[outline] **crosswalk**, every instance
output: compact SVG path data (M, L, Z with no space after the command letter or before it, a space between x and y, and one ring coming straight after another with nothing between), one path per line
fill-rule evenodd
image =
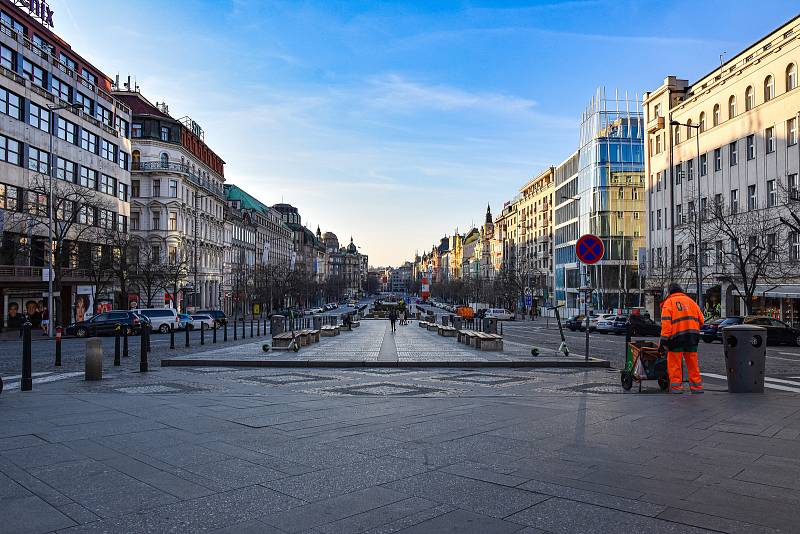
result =
M764 377L764 387L770 389L771 389L796 393L800 393L800 377L788 377L794 380L778 379L779 378ZM727 382L727 376L711 373L701 372L701 375L707 377L722 380Z
M83 371L78 372L67 372L63 373L59 372L40 372L32 373L33 385L43 384L68 379L84 375ZM3 376L3 392L19 391L20 385L21 375L13 375L11 376Z

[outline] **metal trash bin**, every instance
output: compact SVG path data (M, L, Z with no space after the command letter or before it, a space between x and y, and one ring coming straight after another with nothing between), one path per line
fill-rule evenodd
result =
M270 319L270 332L272 336L274 336L285 332L285 316L275 314Z
M449 322L450 316L448 315L442 315L441 318L441 322L442 326L449 326Z
M457 315L452 315L451 318L452 326L458 330L462 330L463 328L463 319L462 317Z
M767 338L767 332L766 328L750 325L733 325L726 327L722 330L728 389L730 393L763 393Z
M313 330L320 330L322 326L322 317L320 316L314 316L312 319Z
M497 318L483 318L483 332L493 334L497 334Z

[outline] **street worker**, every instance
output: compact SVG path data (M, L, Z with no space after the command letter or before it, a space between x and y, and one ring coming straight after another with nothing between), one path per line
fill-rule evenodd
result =
M682 359L686 362L687 367L691 394L703 394L703 389L698 360L698 346L700 339L700 328L704 322L704 317L702 311L694 301L684 293L680 285L676 283L671 283L668 288L669 297L661 304L661 335L659 347L659 353L667 352L667 363L670 382L670 390L674 395L683 393L682 376Z

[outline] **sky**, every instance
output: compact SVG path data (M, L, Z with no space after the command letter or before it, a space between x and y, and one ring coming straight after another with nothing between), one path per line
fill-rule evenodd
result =
M751 0L659 0L421 1L297 0L281 2L261 0L51 0L56 30L75 50L111 76L133 77L148 100L167 103L174 118L189 115L204 128L206 143L226 161L225 177L269 205L284 201L297 206L306 226L336 233L343 244L352 237L373 266L397 265L428 249L442 237L482 223L488 203L495 215L523 184L546 167L558 164L577 149L579 116L598 86L635 95L657 88L668 74L693 80L713 69L724 53L728 58L798 13L797 1L769 0L756 10Z

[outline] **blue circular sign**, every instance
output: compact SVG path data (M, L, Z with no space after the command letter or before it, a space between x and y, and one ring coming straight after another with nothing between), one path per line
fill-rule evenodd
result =
M575 246L576 254L579 260L584 264L591 265L600 261L604 255L604 245L601 239L594 235L590 234L585 234L579 238Z

